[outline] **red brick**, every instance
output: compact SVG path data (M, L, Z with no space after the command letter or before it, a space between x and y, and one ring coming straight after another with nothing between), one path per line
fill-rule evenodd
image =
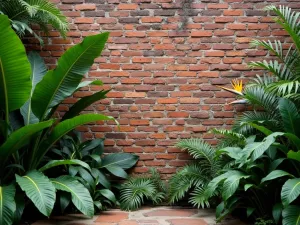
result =
M80 17L75 19L75 23L80 24L89 24L94 23L94 19L92 18Z
M192 31L191 34L192 37L211 37L212 35L212 31Z
M75 9L80 11L83 10L95 10L96 9L96 5L94 4L81 4L79 5L75 5Z
M158 23L162 22L162 18L160 17L142 17L141 21L143 22L141 23Z
M123 10L135 10L139 7L138 6L137 4L119 4L118 7L118 9Z

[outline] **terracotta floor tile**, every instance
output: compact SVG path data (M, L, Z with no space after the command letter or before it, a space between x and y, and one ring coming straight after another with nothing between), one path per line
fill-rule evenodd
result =
M166 220L172 225L208 225L204 220L200 219L190 219L186 218L188 219L174 219Z
M143 216L150 217L164 216L175 217L189 217L193 215L197 214L198 210L194 209L172 209L170 210L156 210L142 214L145 215Z
M129 219L128 218L128 213L126 212L107 211L102 213L98 217L95 222L104 222L117 223L123 220Z

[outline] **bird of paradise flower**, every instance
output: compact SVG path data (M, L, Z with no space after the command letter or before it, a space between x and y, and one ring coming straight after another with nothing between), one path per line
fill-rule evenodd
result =
M243 84L242 80L235 79L231 81L232 88L223 87L221 86L217 86L220 87L222 89L238 95L240 96L244 96L243 91ZM236 100L228 104L245 104L246 102L246 100L244 99L238 99L240 100Z

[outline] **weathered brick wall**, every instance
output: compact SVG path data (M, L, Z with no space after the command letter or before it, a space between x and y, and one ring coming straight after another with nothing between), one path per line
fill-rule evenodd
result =
M206 132L213 127L227 127L231 125L238 109L228 104L234 96L219 89L214 85L227 85L233 77L246 79L261 71L251 71L246 67L247 62L268 57L267 51L251 49L248 42L253 38L278 39L288 41L286 36L272 20L268 13L261 10L264 6L272 4L286 4L294 8L300 8L299 0L180 0L55 0L61 10L69 17L70 27L69 38L64 40L55 32L51 33L52 37L44 48L42 53L49 65L56 63L56 59L69 45L80 42L84 36L110 30L110 37L102 57L98 59L88 76L89 79L100 79L105 83L104 87L114 89L108 94L109 98L87 110L101 112L115 116L121 124L120 132L112 123L93 125L81 128L88 138L106 136L107 151L112 152L124 151L139 154L141 159L134 172L146 172L148 167L157 166L160 172L167 176L185 163L188 157L173 146L180 139L195 136L215 142L213 135ZM78 93L75 98L96 90L94 88ZM67 110L66 106L60 108L61 112ZM67 102L75 102L74 97Z

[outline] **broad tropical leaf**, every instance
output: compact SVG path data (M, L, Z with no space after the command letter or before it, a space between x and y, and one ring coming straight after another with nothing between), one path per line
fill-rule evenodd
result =
M300 162L300 149L298 152L290 151L288 153L288 158L296 160Z
M275 222L277 225L279 221L282 214L283 207L281 203L277 203L279 204L274 205L272 210L272 214Z
M113 192L111 190L107 189L102 189L95 192L98 193L105 197L106 198L114 203L116 203L116 201L117 201L115 196Z
M74 159L70 160L52 160L45 165L39 169L39 171L44 172L44 171L57 166L64 165L79 165L89 170L90 172L91 170L90 166L86 163L80 160Z
M23 117L25 125L39 122L38 118L33 114L31 107L31 98L36 85L36 84L40 82L47 71L46 65L45 65L44 61L38 53L34 52L30 52L28 55L28 58L31 65L31 77L32 87L31 94L29 98L25 104L21 107L20 111Z
M225 201L229 199L236 191L239 185L240 180L243 179L248 178L249 176L241 172L236 172L228 177L224 182L222 190L222 196Z
M5 160L8 156L14 153L22 147L29 143L33 135L41 131L46 128L51 126L54 122L54 120L50 120L36 124L31 124L23 127L12 133L7 140L1 147L0 145L0 154L1 160Z
M128 175L123 168L120 167L115 165L112 165L104 167L109 171L109 172L118 177L124 178L124 179L128 178Z
M300 178L295 178L297 179L290 179L283 185L281 193L281 199L284 206L286 206L288 205L296 199L300 194Z
M0 104L0 110L2 110L7 114L12 111L18 109L26 102L30 95L31 88L30 75L30 64L27 58L26 52L24 46L19 38L11 28L9 19L5 15L0 15L0 31L1 29L0 38Z
M76 89L76 91L80 90L81 88L86 87L90 85L96 85L100 86L104 84L103 83L101 80L94 80L92 81L83 81L80 83L79 84Z
M297 108L293 102L287 99L283 98L279 100L279 105L278 105L280 113L281 114L284 126L286 132L291 133L295 135L300 136L300 127L296 125L299 124L300 120L300 116L298 112Z
M67 50L59 60L58 65L52 72L52 70L47 73L42 80L36 87L32 97L32 109L34 113L39 119L43 119L47 114L49 109L57 105L62 102L66 98L73 94L83 78L84 74L86 74L94 62L94 59L100 56L102 50L108 38L109 33L105 33L97 35L91 36L86 37L83 42Z
M99 114L83 114L85 115L80 115L71 119L66 120L61 122L54 128L49 136L45 141L41 143L39 151L35 153L37 154L32 158L37 159L35 164L32 166L37 166L42 158L51 147L61 138L69 132L76 128L78 126L93 122L100 121L110 120L117 121L112 117Z
M61 176L59 177L51 180L53 184L57 190L65 191L71 193L73 203L76 207L79 210L84 214L90 217L94 216L94 210L93 201L88 190L80 183L74 178L69 176Z
M275 170L273 171L261 180L261 183L264 183L262 182L273 180L281 177L288 176L292 176L292 177L294 176L289 173L285 171L281 170Z
M55 193L55 189L51 182L45 175L40 172L33 170L28 173L24 176L20 176L16 174L16 180L22 190L26 193L27 197L31 200L39 211L46 216L49 217L53 209L56 197Z
M16 190L15 191L15 187L12 185L8 186L0 186L0 224L3 225L10 225L13 223L14 219L14 213L16 209L16 204L14 199Z
M283 210L282 216L283 214L283 225L300 225L300 208L299 206L291 205L287 207Z
M111 90L106 90L108 91L101 91L94 94L90 96L87 96L82 98L71 107L68 112L66 112L62 119L62 120L69 119L76 116L82 111L89 106L95 102L99 100L104 99L106 98L106 94Z
M109 181L106 177L104 173L103 174L100 170L93 168L92 169L91 173L94 178L98 180L98 182L106 188L109 189L111 188L111 185Z
M140 158L136 155L127 153L116 153L114 154L110 154L106 156L102 159L102 163L101 167L103 168L104 167L117 166L122 168L123 169L128 169L134 166L138 160Z

